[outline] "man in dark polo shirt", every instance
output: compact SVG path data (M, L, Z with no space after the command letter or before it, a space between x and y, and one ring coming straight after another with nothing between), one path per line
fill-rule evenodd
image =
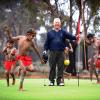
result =
M47 37L44 45L44 53L47 53L48 49L49 51L49 63L50 69L49 78L50 82L49 86L54 86L55 84L55 77L56 79L57 85L60 86L64 86L64 82L62 81L63 77L64 63L64 55L65 43L65 39L76 40L76 37L71 35L71 34L68 33L61 29L61 22L59 18L54 18L53 25L53 29L47 33ZM57 66L57 71L56 69ZM57 79L56 77L57 75Z

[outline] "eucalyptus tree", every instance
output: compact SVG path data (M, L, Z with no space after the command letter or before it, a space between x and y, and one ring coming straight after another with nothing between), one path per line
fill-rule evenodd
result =
M83 22L85 30L85 34L87 34L88 30L88 29L91 25L91 23L93 28L94 26L95 33L97 28L97 27L95 26L100 25L98 22L99 20L100 22L100 13L99 15L100 7L100 0L76 0L76 2L80 11L80 14L82 12L81 5L81 1L83 1L83 13L84 17L83 15L84 19L84 24Z

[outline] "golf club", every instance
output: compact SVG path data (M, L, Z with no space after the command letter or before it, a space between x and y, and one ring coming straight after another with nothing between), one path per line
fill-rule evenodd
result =
M44 86L46 86L45 81L45 74L46 76L45 72L45 68L44 66L43 72L44 80L43 78L44 82Z

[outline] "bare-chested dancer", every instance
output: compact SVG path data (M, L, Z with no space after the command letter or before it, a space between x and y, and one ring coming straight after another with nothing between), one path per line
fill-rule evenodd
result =
M28 31L27 32L25 35L22 35L14 37L11 36L11 33L7 27L5 29L6 33L7 32L9 39L13 40L18 42L18 58L17 56L18 59L21 71L20 74L20 83L19 90L22 91L23 89L23 82L26 74L26 70L27 71L33 72L36 71L36 68L34 68L32 63L32 59L28 54L30 50L30 48L33 48L39 57L41 61L42 65L44 62L41 57L38 50L34 44L33 40L32 42L33 39L36 35L36 33L34 29L31 29Z
M9 75L11 75L13 79L12 84L13 86L15 83L15 77L14 72L16 65L16 55L17 51L15 47L13 46L14 42L15 41L9 40L7 40L6 46L4 48L2 52L4 55L5 59L4 60L5 74L6 74L7 86L9 86Z
M96 38L93 34L89 34L87 35L87 39L86 43L89 45L93 45L93 50L94 48L93 53L92 55L91 53L91 56L89 60L88 61L89 65L88 63L90 71L90 77L92 81L93 72L94 72L97 80L97 83L100 83L99 77L97 72L96 69L97 68L96 65L97 60L99 52L100 42L100 40Z

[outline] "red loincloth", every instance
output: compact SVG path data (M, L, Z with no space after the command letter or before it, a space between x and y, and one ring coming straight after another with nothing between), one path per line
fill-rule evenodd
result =
M96 68L100 69L100 59L97 59L96 64Z
M4 62L4 66L7 71L11 71L12 64L13 65L17 64L16 63L15 59L14 61L6 61Z
M32 58L29 56L17 56L17 59L22 61L23 65L26 67L32 64Z

